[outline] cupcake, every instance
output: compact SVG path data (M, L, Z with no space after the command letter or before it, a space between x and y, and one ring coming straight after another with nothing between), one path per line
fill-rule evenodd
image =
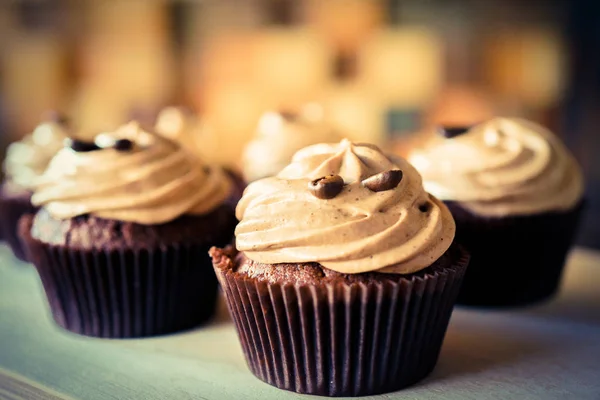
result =
M279 388L306 394L333 396L357 396L395 391L424 378L434 368L469 256L453 242L455 227L451 214L441 202L424 191L419 173L402 158L393 164L376 146L343 141L338 144L321 144L310 146L296 153L292 162L276 176L250 183L237 207L236 247L212 248L213 265L224 292L250 371L260 379Z
M485 306L502 306L521 305L545 299L555 293L559 284L566 256L573 242L583 207L583 178L577 163L557 137L539 125L522 119L497 118L468 129L458 128L440 129L442 134L422 149L414 152L409 159L422 174L426 190L445 201L454 216L457 226L457 241L465 246L472 257L458 301L463 304Z
M219 167L204 165L174 142L141 129L137 123L131 123L113 132L98 135L93 143L75 140L58 152L41 178L31 202L41 209L33 216L24 216L20 222L20 233L30 259L39 272L54 319L63 328L79 334L110 338L140 337L163 334L191 328L208 320L214 313L218 285L207 252L214 243L226 244L231 242L236 221L233 207L227 202L232 190L232 182Z
M21 140L13 143L8 147L3 167L5 176L4 181L0 189L0 234L10 247L17 258L27 261L17 233L18 220L23 214L36 212L36 207L31 204L31 197L37 181L48 165L55 153L63 147L63 142L67 136L64 120L59 118L52 118L36 127L32 133L27 135Z
M337 142L342 139L335 131L324 122L322 108L315 104L308 104L299 113L283 112L267 112L260 119L255 136L246 146L242 157L242 170L246 181L251 182L259 179L276 175L280 171L289 164L294 154L299 150L307 146L319 143Z
M213 135L211 135L207 126L190 110L183 107L170 106L162 109L156 118L155 127L156 132L170 139L179 143L183 147L204 160L210 160L211 152L215 150L216 145L210 140Z
M218 150L218 143L214 140L215 136L205 124L192 111L182 107L169 106L161 110L156 120L155 128L156 132L168 138L177 142L184 148L202 160L215 161L211 159ZM241 196L246 186L246 184L240 173L229 168L224 168L224 170L229 176L233 183L234 194L230 197L236 202Z

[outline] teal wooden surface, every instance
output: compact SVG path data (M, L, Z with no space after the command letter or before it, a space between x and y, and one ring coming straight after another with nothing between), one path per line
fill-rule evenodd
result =
M4 247L0 247L0 390L3 382L2 376L20 377L38 387L47 389L53 399L62 394L65 398L98 400L111 399L177 400L194 399L287 399L310 397L277 390L255 379L247 369L231 322L222 303L218 317L206 327L175 335L143 340L103 340L86 338L63 332L51 322L36 274L32 267L18 264ZM455 309L438 365L429 378L413 387L396 393L364 398L381 399L600 399L600 270L600 253L577 249L570 258L560 296L551 302L518 310L492 311L459 308Z

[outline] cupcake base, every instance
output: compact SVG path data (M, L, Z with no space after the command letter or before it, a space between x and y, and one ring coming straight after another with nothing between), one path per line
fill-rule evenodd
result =
M197 217L185 217L165 225L144 227L129 223L80 217L73 220L53 221L41 210L37 229L58 243L42 241L32 235L33 216L27 215L20 220L20 233L30 259L39 273L54 320L60 326L74 333L102 338L130 338L160 335L189 329L202 324L214 315L218 291L218 284L207 253L211 242L227 243L231 240L234 223L233 215L228 225L220 225L222 232L205 242L165 241L167 233L187 235L183 226L189 226L192 232L207 228L195 228L194 221L200 223ZM60 235L66 226L70 227L69 235ZM99 245L104 240L103 246L81 247L86 243ZM213 221L212 229L219 229L219 225Z
M304 275L295 283L275 278L269 273L260 278L237 271L241 263L248 262L244 255L230 247L225 250L211 249L214 267L224 292L230 312L235 323L248 366L254 375L263 381L279 388L300 393L329 396L360 396L396 391L421 380L431 372L436 363L455 300L468 260L466 253L456 248L449 250L448 265L437 265L415 274L405 276L386 274L358 274L348 278L343 275L313 279L315 275L302 270L308 265L276 265L277 268L292 268Z
M446 202L455 219L457 226L456 241L464 246L472 256L457 302L464 305L488 307L504 307L519 306L541 301L549 298L557 292L567 254L573 243L585 204L582 200L573 210L566 212L557 212L528 216L500 218L488 218L477 216L462 208L458 203Z
M32 192L24 189L18 188L13 185L4 184L0 189L0 236L9 246L17 258L26 262L27 258L18 234L18 222L22 215L34 213L38 210L31 203Z

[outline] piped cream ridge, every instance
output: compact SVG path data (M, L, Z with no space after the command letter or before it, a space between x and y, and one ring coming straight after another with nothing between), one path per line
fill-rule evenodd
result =
M37 185L39 179L45 171L54 155L63 147L64 140L67 138L67 133L63 125L50 121L42 123L36 127L32 133L25 136L19 141L15 142L8 146L6 156L3 167L7 181L11 182L23 188L33 191Z
M114 131L98 135L95 142L102 148L92 151L78 153L67 146L58 152L41 178L32 199L33 205L42 206L55 218L64 219L90 213L102 218L135 222L148 225L165 223L184 215L205 215L221 205L230 195L232 188L231 180L219 167L205 165L196 157L183 149L178 144L159 135L144 131L135 121ZM110 145L119 139L127 139L133 142L132 148L126 151L118 150Z
M422 175L426 190L443 200L458 201L465 208L477 214L487 216L526 215L544 212L568 210L575 206L583 195L584 187L581 171L575 160L558 138L542 126L523 119L513 118L496 118L473 127L465 133L450 139L438 137L423 148L413 152L408 158Z
M354 143L345 140L334 144L318 144L304 148L295 154L291 163L276 176L254 182L248 186L236 210L240 222L236 230L236 246L251 259L265 264L317 262L326 268L343 273L377 272L407 274L426 268L435 262L449 247L454 237L455 225L451 214L443 204L424 190L420 175L406 160L398 158L393 163L374 145ZM330 199L321 199L312 194L308 187L311 181L330 174L340 175L345 184L338 195ZM402 170L402 179L396 187L388 190L374 191L365 186L362 181L378 174L397 169Z

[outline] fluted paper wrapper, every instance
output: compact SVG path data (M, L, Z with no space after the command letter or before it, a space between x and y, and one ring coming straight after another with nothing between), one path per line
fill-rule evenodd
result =
M358 396L395 391L414 383L428 375L435 366L468 259L465 255L455 266L420 277L402 278L396 282L346 283L312 285L304 284L278 284L261 281L214 266L226 297L229 310L235 323L248 366L254 375L265 382L279 388L300 393L329 396Z
M25 250L23 248L18 232L18 225L19 219L24 215L34 213L38 210L25 198L6 198L2 197L0 200L0 233L1 239L7 243L16 257L22 261L27 261Z
M21 228L30 259L38 271L45 290L52 315L57 324L72 332L89 336L108 338L132 338L166 334L195 327L206 321L214 314L218 290L217 281L207 256L208 246L170 246L154 249L96 251L88 250L77 250L41 243L26 234L31 225L30 221L23 221Z
M559 287L567 255L574 242L581 217L585 208L585 201L581 201L574 209L564 212L545 213L536 215L515 217L493 218L478 217L463 209L456 203L447 203L456 221L457 231L455 240L469 251L471 258L457 302L465 305L491 307L521 306L548 299L556 293Z

